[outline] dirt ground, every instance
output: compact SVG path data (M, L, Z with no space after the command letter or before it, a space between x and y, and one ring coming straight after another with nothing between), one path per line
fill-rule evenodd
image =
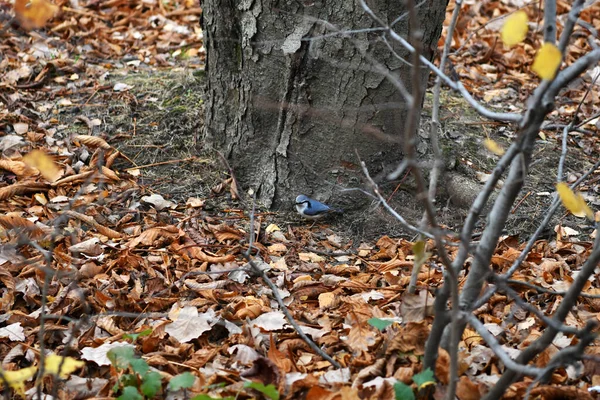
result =
M76 121L78 117L99 118L104 123L92 133L103 137L129 157L135 165L122 165L126 168L140 166L142 183L150 193L160 193L166 198L184 205L189 197L207 199L205 209L217 212L245 208L241 203L232 201L228 189L217 195L213 191L229 177L228 169L219 157L206 149L202 141L203 72L181 69L166 72L133 73L120 77L117 81L132 86L131 90L115 95L112 91L98 92L93 100L80 107L64 109L59 117L61 122L70 126L74 134L89 134L89 127ZM451 229L459 230L471 201L479 190L483 177L492 170L498 157L486 150L482 142L488 137L507 147L514 133L512 126L484 121L460 98L444 91L441 120L442 124L441 144L449 174L442 181L437 200L439 222ZM560 153L560 144L550 137L538 140L530 175L507 224L507 234L518 235L521 241L525 241L543 217L551 201ZM365 207L315 226L313 230L317 232L327 226L335 233L352 240L356 246L362 241L374 239L383 235L413 237L407 234L396 220L374 202L367 201ZM381 184L382 193L405 218L416 225L424 212L414 197L414 184L411 176L403 176L396 181ZM553 228L559 222L576 230L582 240L588 240L592 227L583 220L569 215L561 208L543 236L548 239L554 235ZM592 165L592 161L577 149L570 148L565 170L577 177ZM306 224L296 214L291 203L289 209L264 214L267 221L275 222L281 227ZM431 94L428 93L422 115L421 140L426 145L431 111ZM446 182L455 182L450 188ZM483 228L484 220L477 227Z

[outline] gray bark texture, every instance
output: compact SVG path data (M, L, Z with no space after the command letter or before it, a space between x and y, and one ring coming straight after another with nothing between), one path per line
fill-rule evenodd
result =
M371 62L375 60L401 78L410 92L410 67L397 56L410 60L410 54L394 43L395 55L381 39L382 31L334 35L333 26L342 31L379 27L354 0L283 0L202 0L204 33L207 52L206 66L207 84L205 139L207 145L224 153L244 190L253 188L263 206L287 209L297 194L302 193L324 201L339 198L339 188L360 186L361 178L356 151L375 175L402 160L401 143L407 110L399 93L382 75L374 71ZM419 28L422 32L424 56L432 58L441 32L446 0L426 0L418 4ZM399 0L373 0L368 4L383 20L390 23L406 12ZM409 37L409 21L407 15L392 28L404 37ZM423 67L423 83L427 81L428 71Z

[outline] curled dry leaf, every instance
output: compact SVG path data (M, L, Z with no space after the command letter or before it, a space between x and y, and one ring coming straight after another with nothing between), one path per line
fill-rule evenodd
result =
M269 254L281 254L287 252L288 250L287 246L281 243L276 243L268 247L268 250Z
M45 235L47 233L32 222L25 218L15 215L9 214L11 215L0 215L0 225L7 230L13 230L19 234L25 234L29 237L33 239L37 239ZM52 231L50 230L48 233Z
M15 287L15 281L10 272L0 265L0 281L5 288L3 295L0 298L0 309L4 312L9 311L14 303Z
M50 186L44 183L25 182L23 183L15 184L1 188L0 189L0 201L5 200L20 195L34 192L33 193L41 191L47 191Z
M332 274L339 276L346 275L351 275L356 274L360 272L360 267L356 265L339 264L337 265L329 265L325 266L325 272Z
M74 211L69 210L64 212L64 213L85 223L91 226L96 229L99 233L112 239L121 238L121 234L120 233L102 225L94 220L94 218L90 217Z
M172 243L170 247L176 252L180 254L183 254L193 259L196 259L204 262L215 263L213 264L230 262L235 260L235 256L231 254L221 256L217 256L209 255L204 252L201 247L197 246L195 242L186 236L183 244L179 243Z
M237 241L242 239L245 235L237 229L233 227L226 224L221 224L219 225L208 225L211 231L219 243L222 243L228 240L232 240Z
M52 187L59 187L68 184L72 184L81 183L89 179L94 173L94 171L90 170L91 171L86 171L78 174L65 177L52 183Z
M116 172L105 166L102 166L101 169L102 174L109 179L113 181L120 181L120 179L117 173L118 172Z
M5 169L3 170L9 171L20 177L28 177L35 176L39 174L38 170L29 166L23 161L10 160L2 159L0 162L0 169Z
M148 247L152 246L155 247L160 247L161 245L168 244L181 237L184 233L177 226L170 226L156 227L143 231L140 235L129 242L127 246L130 248L134 248L140 245Z
M113 148L105 140L99 137L88 135L76 135L73 139L76 144L79 143L87 146L91 148L100 148L106 150L110 150Z

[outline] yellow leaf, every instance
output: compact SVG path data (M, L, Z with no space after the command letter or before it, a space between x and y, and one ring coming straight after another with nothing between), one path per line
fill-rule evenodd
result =
M19 370L13 371L5 371L0 369L3 379L0 379L0 388L5 381L14 391L22 397L25 397L24 382L30 379L35 375L37 371L37 367L31 366L32 367L24 368Z
M60 8L47 0L16 0L14 7L15 13L22 26L26 29L39 28L43 27L49 19L53 17L58 10Z
M47 154L40 150L34 150L22 158L23 160L28 166L38 169L44 178L51 182L56 181L60 175L60 169L56 165L52 159Z
M553 79L561 63L562 59L560 50L553 44L549 43L544 43L538 52L531 69L541 78L545 80L549 80Z
M511 46L515 45L523 41L527 35L528 29L528 19L527 14L523 11L517 11L506 19L506 21L501 30L501 36L502 40L506 45Z
M559 196L564 207L574 215L578 217L586 217L591 220L594 220L594 214L590 208L586 203L583 197L580 193L574 193L565 182L559 182L556 186Z
M491 139L487 138L484 142L484 146L485 146L487 150L499 156L503 155L504 154L504 150L501 145L498 144L498 143Z
M50 355L45 358L44 366L45 365L44 373L46 374L57 375L61 378L66 379L71 373L85 365L85 362L77 360L71 357L63 357L56 355ZM59 366L60 368L60 374L59 371Z

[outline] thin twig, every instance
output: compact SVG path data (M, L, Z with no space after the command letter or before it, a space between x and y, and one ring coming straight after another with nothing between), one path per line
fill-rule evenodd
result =
M324 359L331 363L337 369L341 368L341 365L337 362L314 343L303 331L299 325L295 320L289 311L279 293L277 286L269 279L264 270L258 267L251 256L251 251L254 241L254 218L256 202L256 196L254 193L252 209L250 216L250 236L248 250L242 254L250 265L255 273L262 278L265 283L269 286L275 299L279 305L283 314L298 334L309 346L314 351Z

